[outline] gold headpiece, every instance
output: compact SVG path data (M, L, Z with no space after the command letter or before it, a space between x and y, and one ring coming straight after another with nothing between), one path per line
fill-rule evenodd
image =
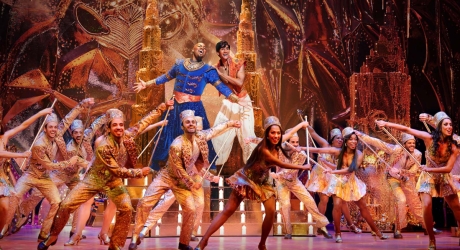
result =
M285 133L285 134L289 133L292 129L293 128L290 128L286 130ZM294 137L299 137L297 133L295 133L291 136Z
M277 125L281 127L281 126L280 122L278 118L274 116L271 116L267 117L264 121L264 130L265 130L272 125Z
M450 118L445 112L441 111L439 112L437 112L434 116L435 127L437 128L439 123L440 122L445 119L450 119Z
M335 128L331 130L330 133L330 139L334 138L334 137L342 134L342 133L339 128Z
M197 131L199 131L203 130L203 118L199 116L195 116L195 120L197 121L196 128Z
M347 127L343 129L342 132L342 136L344 137L348 135L349 135L354 132L354 129L350 127Z
M195 117L195 111L193 110L185 110L181 112L180 115L181 122L186 118L191 117Z
M58 124L59 122L59 120L56 114L55 113L51 113L51 114L47 116L45 123L45 127L48 123L53 122L54 122Z
M72 132L77 129L84 129L84 126L82 121L77 119L75 120L74 120L70 126L70 131Z
M409 140L415 140L415 137L412 135L406 133L402 133L402 137L401 140L402 144L404 144Z
M106 111L106 124L109 125L112 121L113 119L117 119L117 118L125 120L124 119L124 115L122 111L118 109L110 109Z

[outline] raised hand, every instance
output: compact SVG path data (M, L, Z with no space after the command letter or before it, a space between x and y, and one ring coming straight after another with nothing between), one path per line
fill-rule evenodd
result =
M21 154L21 158L26 158L30 157L31 153L31 151L26 151L22 153Z
M302 169L306 170L310 170L311 169L311 165L310 164L306 164L302 166L303 168Z
M92 106L93 104L94 106L95 101L94 103L94 98L87 98L81 101L81 105L86 108L88 108Z
M378 127L381 128L385 127L387 123L388 122L386 122L382 120L376 120L375 122Z
M174 100L168 100L166 103L166 105L170 110L174 109Z
M134 83L134 88L133 86L134 91L136 91L138 93L142 90L146 88L146 82L142 81L144 80L139 79L140 82L138 82Z
M306 129L309 127L309 122L308 121L304 121L302 122L301 123L303 128Z
M419 116L419 120L422 122L428 122L430 115L426 113L421 113Z
M48 115L52 115L50 114L54 111L53 110L52 108L46 108L42 110L37 113L41 116Z

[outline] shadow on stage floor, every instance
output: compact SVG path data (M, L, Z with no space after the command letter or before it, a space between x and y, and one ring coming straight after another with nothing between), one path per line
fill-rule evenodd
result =
M295 237L291 240L286 240L281 237L269 237L267 241L267 247L269 250L322 249L347 249L351 250L362 249L409 249L413 250L418 249L427 249L428 243L428 237L421 233L403 233L404 239L396 240L392 238L384 241L379 240L368 233L358 234L343 232L342 235L343 243L339 244L333 239L326 239L321 236L312 238L302 237ZM29 226L25 226L20 232L0 240L0 245L3 250L29 250L36 249L37 244L36 240L40 229ZM248 250L257 249L259 237L212 237L209 242L207 249L212 250ZM84 232L87 238L81 241L78 246L66 246L62 245L68 240L69 231L70 227L66 227L61 234L57 244L49 249L58 250L62 249L69 250L74 250L78 249L93 250L106 249L109 247L100 244L97 238L100 228L87 227ZM138 248L139 250L146 249L168 250L177 249L178 241L178 237L166 237L164 238L146 238ZM459 242L459 238L450 237L450 232L445 232L437 237L437 249L460 249ZM124 249L128 248L130 239L127 239ZM198 242L191 242L190 245L195 247Z

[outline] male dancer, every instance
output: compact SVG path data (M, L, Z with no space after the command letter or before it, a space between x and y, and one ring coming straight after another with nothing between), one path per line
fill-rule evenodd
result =
M251 100L248 93L244 87L245 69L244 71L245 61L238 61L237 59L230 57L230 45L225 41L221 41L216 44L216 51L220 59L218 63L214 67L216 68L220 78L225 85L231 89L233 93L248 103L248 107L243 107L226 99L222 100L222 105L219 112L216 117L214 124L218 124L230 120L239 120L242 122L240 129L230 130L212 140L215 149L222 149L216 162L216 165L222 165L227 161L230 154L235 136L237 137L243 152L243 161L245 164L256 145L251 143L244 143L244 138L248 138L255 137L254 128L254 115Z
M298 178L298 170L292 169L284 169L276 166L276 173L270 173L276 183L277 198L280 203L282 216L286 231L285 239L292 239L292 227L290 217L291 206L290 201L291 192L305 204L307 211L311 213L314 220L319 222L319 224L324 225L329 224L328 220L324 215L320 213L314 200L303 184L302 184ZM307 157L303 151L299 152L295 150L299 145L299 137L296 132L291 138L287 140L287 143L283 143L286 150L291 158L292 159L288 159L281 153L279 154L280 160L299 165L304 164ZM333 236L329 234L325 227L318 228L318 233L329 239ZM289 133L292 129L287 129L285 133Z
M133 209L131 203L131 199L123 183L122 178L140 178L145 176L150 173L150 168L146 167L139 169L129 169L124 166L131 165L136 166L137 152L136 145L131 142L136 136L157 119L166 108L166 104L161 104L157 109L152 111L138 122L135 126L128 128L125 132L124 123L125 121L123 112L117 109L109 109L106 113L106 122L109 133L102 137L95 150L96 155L91 167L84 179L78 183L76 187L72 189L60 206L53 223L50 235L46 241L42 242L38 245L37 249L48 249L50 245L55 244L59 235L66 223L71 213L77 209L80 205L101 191L105 191L107 195L115 204L119 212L113 231L110 242L109 249L119 249L124 246L132 216Z
M248 105L246 100L238 98L219 78L217 71L211 66L203 62L203 59L206 54L206 49L204 43L198 43L194 45L192 52L192 58L177 60L174 66L165 74L153 80L146 82L142 81L135 83L134 89L138 92L150 86L155 85L163 84L175 78L174 93L175 97L174 110L168 114L169 125L163 132L158 143L157 148L152 157L152 163L151 167L156 170L160 170L159 161L166 161L168 156L169 147L174 139L183 133L181 129L180 117L180 113L185 110L194 110L197 116L203 117L203 128L206 129L210 128L209 122L201 100L201 96L207 83L210 83L231 102L238 103L244 106ZM215 157L215 152L211 142L208 142L209 154L210 159Z
M416 141L414 136L404 133L402 135L401 143L407 151L411 153L418 163L418 164L412 159L400 145L395 145L384 142L376 138L371 137L358 131L355 131L362 141L368 144L383 150L383 151L389 155L389 160L388 162L391 167L388 172L387 180L392 190L397 202L397 210L394 231L394 239L402 239L401 229L406 227L408 223L407 218L407 212L411 212L414 216L417 224L423 225L422 206L416 188L416 176L421 171L419 165L421 161L422 155L420 151L415 149Z
M19 198L13 200L16 201L23 198L21 197L33 187L32 196L36 198L36 193L40 192L50 203L50 209L47 216L44 221L38 237L38 241L43 241L48 236L52 222L61 201L58 189L50 177L50 171L55 170L68 173L74 171L74 166L77 162L79 156L68 157L63 139L63 135L66 131L72 122L84 108L87 108L94 103L94 99L89 98L82 101L74 108L59 122L56 115L52 114L46 118L43 132L32 147L32 157L28 165L28 169L18 180L15 186L16 196ZM22 211L31 212L36 204L26 203L25 206L21 205ZM58 151L63 159L69 159L55 163L55 161ZM18 204L12 204L12 207L16 207ZM22 213L26 217L28 214Z
M89 163L92 159L94 154L91 143L95 134L105 123L105 115L102 115L92 122L89 128L85 129L85 126L81 120L74 120L70 128L72 139L67 144L67 151L69 156L77 155L84 159ZM89 199L88 201L81 205L74 215L72 222L72 227L70 232L69 241L64 244L66 246L78 244L79 240L86 237L80 234L77 230L81 224L86 222L89 216L90 210L93 203L93 199ZM66 180L65 184L69 187L69 190L73 189L80 180L79 169L76 169L76 171L70 175L62 175L60 179ZM77 235L73 236L76 231ZM108 206L110 209L112 206ZM114 214L117 211L113 211Z
M135 225L130 249L136 249L136 244L140 244L139 234L141 231L151 209L168 190L172 190L178 202L181 206L183 210L183 221L179 241L178 249L194 249L189 244L196 218L193 192L201 188L201 177L198 173L204 173L209 166L208 155L208 146L207 141L232 127L240 128L240 121L229 121L225 123L217 125L210 129L197 132L196 129L197 121L193 110L183 110L180 116L182 123L181 123L184 134L176 138L171 145L169 152L169 157L165 168L160 171L157 176L149 186L143 198L139 202L136 211ZM202 178L208 178L206 175Z
M171 189L164 194L164 198L151 210L147 219L138 237L142 241L149 230L151 230L156 224L159 219L161 219L164 214L176 200L176 199ZM202 187L198 189L192 189L191 191L193 195L195 204L195 211L196 217L191 238L191 241L196 241L200 240L196 237L203 213L204 209L204 191ZM192 174L192 178L197 182L201 182L206 171L201 164L195 166L197 172L194 171ZM212 174L208 172L205 179L213 182L218 183L219 177ZM202 131L202 118L198 116L195 116L196 121L197 119L196 131ZM137 249L137 240L134 236L130 244L129 249Z

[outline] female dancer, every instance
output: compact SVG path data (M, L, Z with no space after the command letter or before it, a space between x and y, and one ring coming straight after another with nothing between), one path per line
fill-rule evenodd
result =
M434 116L436 129L430 134L426 132L417 130L398 124L382 121L375 121L379 127L390 127L415 136L423 140L427 149L425 154L426 160L426 166L422 166L422 172L417 183L416 188L420 196L422 202L423 216L425 227L429 236L429 245L428 249L432 250L436 248L435 235L433 230L432 197L443 197L454 213L458 224L460 221L460 206L458 196L452 180L449 174L451 171L458 155L458 150L455 142L452 137L453 133L452 120L443 112L439 112Z
M6 146L10 138L28 127L33 123L40 117L52 113L52 108L47 108L42 110L25 121L20 125L10 130L5 131L0 127L0 214L4 215L0 217L0 229L2 230L0 234L0 240L6 233L6 223L12 220L13 217L16 210L9 207L10 203L10 197L15 198L12 194L14 192L14 188L9 181L9 175L4 165L6 158L28 158L32 152L28 151L23 153L14 153L6 151Z
M366 202L362 198L366 193L366 185L356 177L355 172L362 163L363 159L362 151L357 150L358 138L351 127L347 127L341 132L344 139L344 143L341 149L332 147L326 148L309 148L310 152L331 154L336 156L338 160L336 170L326 169L325 172L330 174L343 175L340 177L331 177L329 183L328 192L333 195L334 208L333 209L333 217L335 229L336 242L341 244L340 218L341 220L342 205L344 202L353 201L358 207L362 216L379 238L383 240L388 239L388 236L382 234L375 224L367 208Z
M272 186L269 182L269 169L274 165L289 169L310 169L309 165L302 166L283 162L278 159L280 152L289 158L281 146L281 135L283 134L278 118L272 116L265 119L264 124L264 138L256 147L252 153L245 166L226 180L233 190L223 211L215 217L196 249L205 249L209 238L236 210L241 202L245 198L258 201L263 202L266 214L262 226L262 233L258 248L260 249L266 249L265 243L269 233L273 226L275 211L275 192Z
M317 193L320 199L318 206L319 211L323 214L325 214L330 195L327 191L330 177L325 174L322 168L318 166L314 166L311 172L310 178L306 184L308 191ZM330 147L341 149L343 144L343 138L340 129L335 128L330 131L330 140L329 142L317 134L315 130L310 126L308 126L309 132L313 139L318 143L321 148ZM342 202L342 212L347 222L347 226L350 230L356 234L362 233L362 230L355 226L351 218L350 213L347 202ZM335 168L337 163L336 156L331 154L321 154L318 158L318 162L324 166L324 167Z

